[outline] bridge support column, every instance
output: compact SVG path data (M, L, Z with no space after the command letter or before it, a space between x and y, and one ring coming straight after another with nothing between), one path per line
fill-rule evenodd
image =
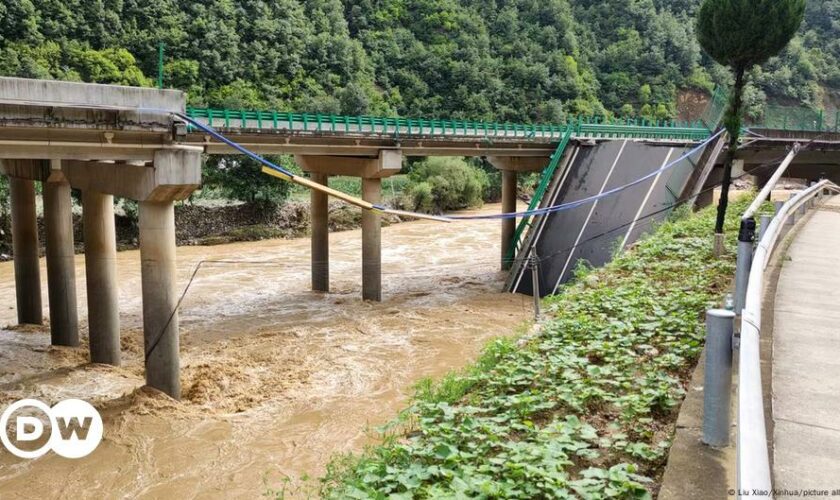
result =
M43 324L40 278L38 237L36 213L34 182L30 180L13 177L9 177L11 200L12 232L18 323L23 324Z
M380 150L377 157L330 156L312 155L296 155L296 161L304 171L312 174L312 179L325 185L329 175L339 175L359 177L362 181L362 199L378 205L381 198L381 179L399 173L402 166L402 154L400 150ZM362 211L362 295L364 300L381 301L381 218L379 214L368 210ZM320 271L315 261L328 262L327 199L323 194L312 192L312 281L314 290L319 290L318 285L323 285L324 291L328 289L328 271L326 263Z
M363 210L362 217L362 290L363 300L381 301L381 218L378 213L368 210ZM362 178L362 195L364 200L377 205L381 198L381 178Z
M75 252L73 236L72 202L70 185L59 171L52 174L48 181L43 184L43 196L46 237L46 253L51 341L52 345L79 346L75 267Z
M113 201L113 196L92 190L84 190L83 195L83 223L88 314L89 338L91 361L97 363L119 365L121 361L120 346L120 330L116 265L116 244Z
M502 199L502 213L511 213L516 211L517 187L517 172L537 172L543 170L550 161L550 158L540 157L488 157L487 160L496 168L501 171L502 181L501 191ZM510 269L516 256L508 254L513 243L516 229L516 218L511 218L502 219L501 238L501 269L506 270Z
M176 249L174 211L174 201L142 201L140 205L139 214L144 342L146 357L146 384L160 390L176 399L180 399L179 324L177 309L177 293L175 288L176 272Z
M509 270L513 264L511 258L516 256L509 253L514 241L516 226L516 218L504 218L501 222L502 226L501 231L501 270ZM502 184L501 189L502 193L502 213L511 213L516 211L517 181L517 172L510 170L501 170Z
M329 238L328 215L328 196L323 192L311 190L311 281L313 291L329 292ZM312 172L311 177L313 181L323 185L328 185L328 174Z

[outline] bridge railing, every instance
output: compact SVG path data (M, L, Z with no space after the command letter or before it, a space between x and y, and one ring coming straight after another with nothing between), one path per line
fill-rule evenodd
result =
M780 207L766 228L762 228L760 240L746 266L749 271L743 309L739 311L741 315L739 357L738 396L737 476L739 496L742 491L748 494L754 490L771 492L772 488L764 410L764 397L761 378L760 341L764 273L782 233L782 229L791 217L800 216L826 189L840 193L840 188L825 179L798 193ZM751 214L746 213L745 222L752 219ZM756 227L753 219L750 227Z
M840 132L840 110L829 111L822 109L815 109L802 107L767 105L761 118L757 119L751 128L763 128L779 130L822 132Z
M644 138L653 139L702 140L708 137L710 131L700 121L688 122L666 120L626 119L597 117L576 117L559 124L530 124L461 120L444 120L319 114L201 108L190 107L186 110L188 116L215 128L262 131L268 130L330 134L357 135L387 135L397 138L405 136L442 137L492 139L560 140L570 126L575 137L590 138Z

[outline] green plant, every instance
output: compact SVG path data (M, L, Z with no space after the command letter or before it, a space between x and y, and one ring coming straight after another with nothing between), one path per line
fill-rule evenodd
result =
M806 0L704 0L700 8L697 19L697 33L699 41L705 51L719 63L729 67L733 73L735 81L730 97L730 102L724 118L724 123L729 136L729 153L725 161L723 181L715 226L715 233L722 233L727 208L732 166L740 137L743 108L743 94L746 83L746 72L752 67L763 63L781 51L789 42L798 29L804 17Z
M481 205L485 189L488 184L488 174L479 168L469 164L460 158L448 157L432 157L422 162L415 164L409 174L409 182L406 188L405 204L412 210L436 213Z
M497 340L488 345L483 356L471 367L437 381L420 381L413 404L383 430L383 440L360 455L335 456L322 480L321 497L335 498L650 498L667 456L677 412L691 368L702 350L704 335L702 312L719 299L733 272L732 258L715 259L710 250L711 235L705 230L716 215L712 209L695 215L684 209L659 226L653 234L600 270L582 267L576 281L564 287L558 295L544 299L548 317L538 336L524 341ZM729 216L726 227L737 227L737 216ZM740 210L746 208L748 196L735 202Z

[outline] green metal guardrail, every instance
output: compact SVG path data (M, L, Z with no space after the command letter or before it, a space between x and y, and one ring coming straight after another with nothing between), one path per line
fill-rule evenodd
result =
M722 120L728 104L728 93L721 87L716 87L700 119L709 130L715 130Z
M830 110L800 106L788 106L767 104L759 117L745 119L745 128L760 128L778 130L816 132L840 132L840 109L834 109ZM722 119L728 105L728 94L723 88L717 87L712 95L709 103L701 118L702 122L711 130L715 129Z
M572 126L568 126L561 141L550 158L548 166L543 170L540 182L536 188L528 207L529 212L537 208L541 201L551 181L569 143L572 136L573 130ZM513 239L505 257L505 262L512 262L521 248L523 235L531 227L532 217L528 216L522 218L516 228Z
M840 110L827 111L822 109L773 105L767 105L761 118L752 123L751 128L763 128L779 130L823 132L840 132Z
M577 137L702 140L709 136L709 131L701 121L687 122L667 120L625 119L579 116L560 124L524 124L459 120L440 120L336 115L219 109L189 107L186 114L193 119L205 120L209 126L224 129L235 129L303 130L312 132L327 133L402 135L474 136L486 138L509 137L523 137L527 139L545 139L560 138L570 126L574 129L573 135Z

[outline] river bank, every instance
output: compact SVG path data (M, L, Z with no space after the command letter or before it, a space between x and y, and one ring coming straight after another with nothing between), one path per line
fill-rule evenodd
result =
M296 238L308 235L310 227L309 202L291 201L280 204L274 204L262 202L213 204L196 204L180 203L175 206L176 242L179 246L196 245L215 245L240 241L254 241L273 238ZM355 229L361 227L361 210L338 201L329 204L329 225L332 232ZM116 212L115 225L118 250L137 249L139 244L139 231L136 217ZM12 256L10 217L0 215L0 261L10 260ZM74 237L77 254L84 251L84 238L82 224L81 207L75 206L73 215ZM45 238L43 217L39 214L38 221L39 240L42 256ZM382 217L384 226L403 221L400 217L387 214Z
M711 207L664 224L601 269L578 269L575 281L543 300L546 312L538 333L515 342L490 343L480 361L425 387L392 425L379 444L358 455L336 459L320 482L308 486L325 498L364 498L390 495L401 498L489 497L494 498L656 498L679 410L704 341L703 311L720 302L732 279L739 214L746 208L751 196L739 196L730 207L726 219L727 253L720 259L712 255L715 208Z

